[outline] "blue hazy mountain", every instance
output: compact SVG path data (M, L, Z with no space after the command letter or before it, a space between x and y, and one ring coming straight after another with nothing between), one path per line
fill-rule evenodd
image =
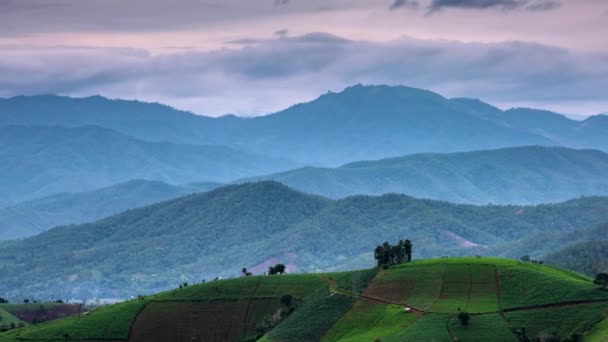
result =
M63 192L81 192L95 189L134 179L158 180L172 184L184 184L201 181L223 182L240 177L257 175L292 168L295 164L278 159L266 157L229 147L178 144L167 142L149 142L141 141L109 129L93 126L70 128L43 126L0 126L0 204L7 204L19 202Z
M608 150L608 141L605 137L608 126L605 116L591 117L584 121L572 120L562 115L546 111L527 109L515 109L504 111L483 102L471 99L448 99L430 91L401 86L368 86L356 85L338 93L327 93L312 101L295 105L279 112L257 118L240 118L233 116L214 118L195 115L161 105L134 101L110 100L99 96L79 99L54 96L17 97L0 101L0 125L19 124L57 125L67 127L94 125L109 128L141 140L243 147L253 152L276 157L285 157L303 163L333 166L359 160L371 160L427 152L444 153L529 145L557 145L578 148L591 148Z
M90 222L130 209L182 196L191 193L208 191L220 185L216 183L197 183L181 186L167 184L160 181L138 180L133 180L111 186L86 192L72 193L61 193L3 208L0 208L0 240L16 239L31 236L56 226L63 225Z
M429 198L461 203L484 204L490 203L505 204L528 204L558 202L581 196L596 195L608 195L608 154L597 150L579 150L556 147L527 146L493 150L440 154L417 154L396 158L351 163L335 168L306 167L266 176L253 178L257 180L275 180L299 190L335 198L358 194L378 195L386 193L401 193L420 198Z

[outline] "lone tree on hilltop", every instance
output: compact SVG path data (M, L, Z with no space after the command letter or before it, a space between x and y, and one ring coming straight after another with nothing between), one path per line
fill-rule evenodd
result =
M595 278L593 282L595 285L599 286L604 290L606 290L606 288L608 285L608 274L606 273L598 273Z
M247 268L243 268L241 272L242 272L243 276L247 277L252 275L252 273L248 271L248 269Z

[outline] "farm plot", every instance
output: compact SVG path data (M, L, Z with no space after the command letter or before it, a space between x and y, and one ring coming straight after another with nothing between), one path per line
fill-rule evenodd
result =
M328 342L339 341L343 342L358 341L373 341L377 339L384 340L399 333L415 323L421 317L413 313L405 313L402 306L373 303L363 299L359 299L353 306L326 334L321 341Z
M282 322L279 324L259 341L319 341L331 328L351 307L355 301L352 297L331 292L325 287L310 297Z
M444 265L426 265L424 266L413 266L399 267L387 270L383 270L379 272L370 285L364 292L363 296L375 299L389 303L406 304L422 310L429 309L439 296L442 281L441 280L445 267Z
M590 279L574 273L550 267L525 263L520 263L515 265L499 267L501 303L503 309L515 308L552 303L557 303L598 300L608 300L608 291L597 291Z
M25 324L21 320L16 317L9 312L5 310L0 305L0 331L2 331L19 326L21 324Z
M608 342L608 318L606 318L595 325L592 330L587 333L584 337L584 341L591 342Z
M470 320L467 326L463 326L457 318L456 315L451 316L449 323L450 330L455 337L460 341L477 341L481 342L490 341L513 342L517 342L518 340L511 330L507 322L498 314L487 314L485 315L471 315Z
M524 310L504 313L511 326L515 328L525 328L527 334L529 338L534 338L548 334L553 334L563 339L571 337L572 334L582 335L593 328L594 324L600 321L604 317L604 313L608 308L608 304L590 304L586 305L581 305L558 307L534 310Z
M495 266L482 264L454 264L449 266L444 273L442 286L439 298L432 307L431 311L436 312L453 313L459 310L464 310L471 313L492 312L497 312L499 308L497 292L496 275L496 271Z
M64 340L68 339L77 340L82 339L93 340L97 339L102 340L127 340L131 324L139 312L149 302L137 299L120 303L113 305L96 309L86 315L74 316L39 325L31 325L27 327L22 331L17 330L6 335L7 340L19 334L19 339L26 340Z
M385 340L390 342L394 341L405 342L434 341L439 342L444 341L448 342L453 340L447 329L447 325L450 315L446 314L427 313L414 324L410 327L398 334L391 337Z
M81 310L78 305L71 304L49 303L31 303L29 304L0 304L0 308L5 310L21 320L28 323L38 323L50 321L61 318L71 316L78 315Z
M199 302L152 302L139 314L132 327L130 341L140 342L169 341L215 341L242 340L243 338L254 337L256 324L266 315L274 313L279 305L278 301L273 299L255 299L253 300L243 300Z
M290 294L297 298L303 298L313 293L320 288L328 284L317 275L297 274L297 275L263 276L244 277L232 279L220 280L186 287L182 289L177 289L164 292L152 297L154 300L167 300L171 301L180 300L190 300L195 301L205 299L209 300L216 299L236 299L258 297L279 297L285 294Z

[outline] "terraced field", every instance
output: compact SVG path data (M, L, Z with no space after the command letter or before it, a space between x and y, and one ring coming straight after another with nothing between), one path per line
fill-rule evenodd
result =
M70 318L0 334L0 341L99 340L128 341L252 341L261 336L260 323L274 319L272 328L258 340L270 342L295 341L494 341L518 341L525 334L529 339L550 336L561 339L578 338L589 341L608 341L608 292L597 289L588 278L555 268L510 260L489 258L449 258L417 261L388 268L327 274L288 275L243 278L219 281L173 290L99 309L79 318ZM275 319L282 309L280 297L288 294L292 296L296 309L284 319ZM469 314L469 324L463 325L457 316L464 310Z

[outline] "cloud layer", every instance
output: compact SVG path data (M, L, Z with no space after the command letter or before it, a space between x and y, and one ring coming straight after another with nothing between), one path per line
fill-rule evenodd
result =
M158 100L204 114L218 115L227 113L250 114L267 113L316 96L329 90L335 91L356 83L403 84L435 90L454 97L461 96L477 97L507 106L525 104L590 114L608 106L605 91L608 87L608 53L574 53L565 49L537 44L514 42L490 44L402 39L382 43L346 39L323 32L290 37L279 35L266 39L244 39L233 43L230 48L207 51L187 51L158 55L151 54L141 49L116 49L77 47L59 47L45 48L22 46L0 46L0 97L23 94L56 93L75 95L103 94L112 97L136 98L154 101Z

